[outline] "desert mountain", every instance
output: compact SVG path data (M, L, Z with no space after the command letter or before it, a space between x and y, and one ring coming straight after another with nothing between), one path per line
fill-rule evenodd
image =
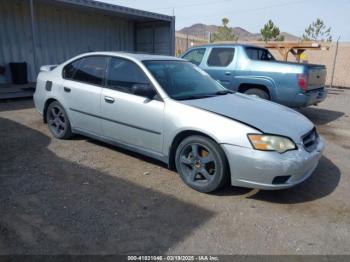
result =
M182 28L182 29L178 31L179 33L191 35L201 38L208 38L209 34L214 32L217 30L218 26L214 25L208 25L200 23L196 23L198 24L194 24L191 26ZM240 41L257 41L260 37L261 39L261 34L259 33L252 33L240 27L231 27L231 28L236 36L238 36ZM280 34L284 36L286 41L297 41L298 37L288 33L284 32Z

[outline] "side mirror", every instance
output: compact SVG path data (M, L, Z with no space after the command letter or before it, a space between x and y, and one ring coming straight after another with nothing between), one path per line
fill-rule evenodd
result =
M153 99L156 94L155 90L152 88L150 84L134 84L131 89L132 93L135 95L136 95L148 98L149 99Z

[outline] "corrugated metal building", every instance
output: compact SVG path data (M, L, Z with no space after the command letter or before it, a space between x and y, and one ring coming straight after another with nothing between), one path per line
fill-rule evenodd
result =
M5 66L5 74L0 75L0 83L7 83L11 81L11 76L8 63L13 62L28 62L28 75L29 81L35 81L40 65L61 63L71 57L84 52L118 50L173 55L175 54L175 21L174 17L88 0L0 0L0 66Z

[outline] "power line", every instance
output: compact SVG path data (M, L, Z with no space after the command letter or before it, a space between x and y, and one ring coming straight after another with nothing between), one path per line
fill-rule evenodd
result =
M222 3L226 2L230 2L233 0L224 0L220 1L215 1L205 2L189 4L185 5L173 6L158 8L153 9L155 10L160 10L173 9L189 7L198 6L208 5Z
M272 5L268 6L260 7L261 8L246 9L236 10L232 12L229 13L231 14L237 14L253 12L266 10L267 9L271 9L273 8L286 6L295 4L306 3L306 1L304 0L298 0L300 1L296 1L279 4ZM213 14L207 16L193 17L194 16L189 17L185 17L181 18L182 21L192 19L194 18L199 19L210 17L214 17L213 16ZM229 12L227 11L229 10L225 10L225 13ZM214 16L219 16L219 14L215 15ZM220 13L222 13L221 11Z

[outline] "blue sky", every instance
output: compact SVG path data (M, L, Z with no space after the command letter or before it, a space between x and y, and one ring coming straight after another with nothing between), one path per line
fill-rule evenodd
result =
M174 9L176 20L176 30L197 23L213 24L220 25L222 16L230 19L230 25L241 27L253 33L257 33L266 22L271 19L279 26L281 31L285 31L293 34L299 36L303 33L305 28L318 17L324 20L326 24L332 28L333 40L340 36L342 41L350 41L350 0L244 0L161 0L98 0L104 2L131 7L144 10L171 15Z

